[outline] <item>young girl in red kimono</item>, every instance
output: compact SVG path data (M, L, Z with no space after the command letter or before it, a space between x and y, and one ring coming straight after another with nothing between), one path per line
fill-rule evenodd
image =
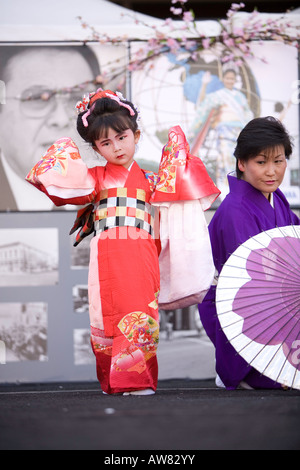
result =
M135 147L140 137L137 122L137 112L134 106L120 95L100 89L76 105L79 111L77 123L78 132L107 162L105 166L87 167L80 157L77 147L69 138L63 138L54 143L26 177L28 181L46 194L56 205L71 204L89 205L79 212L72 233L80 227L76 243L88 234L94 232L90 247L90 261L88 282L92 347L96 358L97 375L104 393L143 394L153 394L157 387L158 370L156 352L159 336L158 298L160 289L159 250L162 262L161 270L164 277L164 301L173 307L180 298L184 298L184 305L192 305L203 298L212 280L214 271L207 228L202 213L208 208L219 193L200 160L189 155L187 142L179 126L170 130L170 142L164 149L159 174L143 171L134 160ZM178 246L177 234L170 234L170 205L177 204L177 222L191 218L192 214L184 214L182 202L191 204L193 214L199 213L200 226L195 229L196 237L187 255ZM179 268L184 269L186 255L196 261L200 258L201 280L196 289L192 280L197 273L190 273L187 278L184 273L180 285L178 279L172 280L173 262L171 257L183 260ZM155 205L161 206L161 219L165 219L168 236L158 244L154 231L154 215ZM174 238L174 248L169 245Z

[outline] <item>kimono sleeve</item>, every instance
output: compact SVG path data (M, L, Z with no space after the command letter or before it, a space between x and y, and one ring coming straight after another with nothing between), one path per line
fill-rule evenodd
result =
M201 303L214 280L215 270L206 219L199 200L191 200L160 204L160 239L161 249L159 257L161 280L159 302L161 309L170 310L186 307Z
M163 151L156 187L151 199L153 205L159 207L160 215L160 236L161 250L159 259L161 278L161 286L159 302L161 308L167 310L185 307L201 303L213 281L215 272L207 224L204 213L218 196L220 192L209 176L204 165L200 159L189 154L189 148L181 127L177 126L169 130L169 141Z
M227 197L222 203L216 212L209 226L210 237L214 261L217 272L220 273L223 266L229 257L236 249L240 244L244 243L247 239L261 231L260 229L259 220L246 210L245 205L241 208L236 207L237 205L237 201L232 201L233 198Z
M96 193L95 188L96 183L92 173L82 160L76 145L70 138L66 137L58 140L50 147L42 158L31 170L26 177L26 180L48 196L53 202L57 206L68 204L83 205L93 201Z

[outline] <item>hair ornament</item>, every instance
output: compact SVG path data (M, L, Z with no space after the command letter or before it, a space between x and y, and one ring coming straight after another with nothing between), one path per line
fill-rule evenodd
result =
M123 102L118 94L109 91L106 94L106 96L118 102L120 106L121 106L129 110L131 116L133 116L136 114L134 110L131 107L131 106ZM120 92L119 95L121 95L122 99L125 100Z
M93 110L95 103L98 99L104 98L108 98L112 99L117 102L121 106L127 109L131 116L135 116L136 112L130 105L124 103L125 99L121 93L119 92L114 93L113 91L109 90L104 90L100 88L95 92L91 92L88 96L84 95L82 101L77 102L76 107L78 113L86 111L84 115L82 116L82 120L84 127L88 127L88 123L87 119Z
M90 96L88 95L84 95L82 99L82 101L78 101L76 104L75 108L76 108L78 114L86 110L88 106L90 100Z

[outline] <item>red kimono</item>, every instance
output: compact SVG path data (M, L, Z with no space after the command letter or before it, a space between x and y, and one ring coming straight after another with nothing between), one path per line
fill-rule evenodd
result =
M69 138L63 138L56 142L30 172L26 179L49 196L56 205L69 204L89 204L90 211L85 209L79 213L85 217L87 232L96 231L91 243L88 287L90 308L91 342L96 359L98 377L103 391L110 394L149 388L156 390L158 373L156 352L159 338L159 323L158 302L160 287L159 255L154 215L155 204L160 205L164 201L180 200L185 199L184 190L185 184L178 185L181 180L186 180L181 174L191 156L184 149L185 161L177 157L182 157L182 149L178 150L176 142L164 150L159 175L142 171L135 161L129 169L108 163L103 167L88 168L81 159L76 146ZM205 206L209 206L219 193L207 174L202 162L195 157L196 172L194 166L188 170L193 181L198 171L198 186L202 188L190 194L190 184L186 195L187 199L193 199L201 208L201 200L205 201ZM202 225L205 234L201 252L207 269L204 274L205 286L201 280L200 292L191 295L198 294L203 298L213 278L214 270L207 227ZM186 280L188 286L183 295L176 291L177 296L191 299L190 282ZM165 260L169 260L169 243L164 242L162 252ZM189 255L195 257L192 250ZM184 136L180 128L179 134ZM155 191L157 185L159 192Z

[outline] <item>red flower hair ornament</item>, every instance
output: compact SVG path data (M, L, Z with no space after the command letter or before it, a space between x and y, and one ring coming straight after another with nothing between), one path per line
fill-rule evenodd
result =
M125 100L122 94L119 92L116 93L110 90L104 90L100 88L95 92L91 92L88 96L84 95L82 101L77 102L76 107L78 113L86 111L82 116L82 120L84 127L88 127L88 123L87 119L93 110L96 100L104 98L109 98L114 100L119 103L119 105L129 110L130 115L133 116L136 114L135 110L129 105L124 102Z

